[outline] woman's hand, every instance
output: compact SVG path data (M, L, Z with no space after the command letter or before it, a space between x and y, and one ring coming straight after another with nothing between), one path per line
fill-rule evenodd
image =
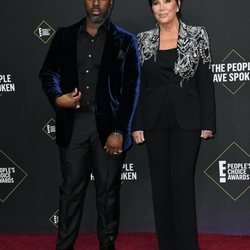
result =
M213 136L213 131L209 130L202 130L201 133L201 138L206 139L212 138Z
M144 131L140 130L136 131L135 130L132 134L132 136L136 144L140 144L144 142L145 140L144 135Z

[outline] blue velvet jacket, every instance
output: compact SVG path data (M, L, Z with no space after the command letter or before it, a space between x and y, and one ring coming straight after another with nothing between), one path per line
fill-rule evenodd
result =
M112 131L117 130L122 132L124 136L124 142L123 149L125 150L132 144L131 135L131 125L138 98L139 92L140 64L136 39L133 35L118 27L110 22L105 44L96 90L96 119L97 127L101 142L104 145L108 136ZM42 83L42 86L51 104L55 107L56 113L56 140L58 145L66 148L71 138L75 114L75 109L56 108L54 102L57 96L66 93L72 92L74 88L79 86L77 67L77 39L83 20L68 27L58 29L55 35L39 75Z

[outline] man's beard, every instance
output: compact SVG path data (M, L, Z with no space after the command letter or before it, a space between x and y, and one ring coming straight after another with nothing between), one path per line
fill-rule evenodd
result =
M111 5L108 10L105 12L101 12L100 15L93 15L91 12L91 10L87 10L86 8L86 14L90 21L90 22L95 23L100 23L104 22L109 15L111 11Z

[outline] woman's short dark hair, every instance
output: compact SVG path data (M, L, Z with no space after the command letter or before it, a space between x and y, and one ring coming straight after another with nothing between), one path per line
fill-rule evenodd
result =
M181 6L179 8L179 12L177 14L178 18L181 18L182 16L181 9L183 1L184 0L175 0L178 6L179 6L179 1ZM153 1L155 0L148 0L150 7L152 7Z

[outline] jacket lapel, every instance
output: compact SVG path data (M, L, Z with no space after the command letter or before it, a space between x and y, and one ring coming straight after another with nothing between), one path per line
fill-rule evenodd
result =
M107 80L109 73L112 69L113 68L116 61L116 59L120 52L122 44L122 36L118 31L117 27L113 24L110 22L108 31L104 48L103 52L102 61L100 66L100 70L98 80L96 94L96 99L100 95L101 91L99 91L101 87L103 87L104 83L105 83L109 82Z
M68 70L72 70L72 78L73 76L72 82L74 82L76 86L74 87L78 87L79 85L78 75L77 68L77 41L79 33L82 27L83 22L83 18L82 20L74 25L69 29L67 31L67 36L64 38L68 40L64 43L67 44L67 48L65 48L67 52L66 52L68 56L67 58L68 62L68 64L67 64L69 68Z
M105 68L107 70L113 69L112 68L115 62L115 59L120 51L122 42L122 36L119 34L117 29L115 25L110 22L109 30L108 31L102 58L101 68Z

